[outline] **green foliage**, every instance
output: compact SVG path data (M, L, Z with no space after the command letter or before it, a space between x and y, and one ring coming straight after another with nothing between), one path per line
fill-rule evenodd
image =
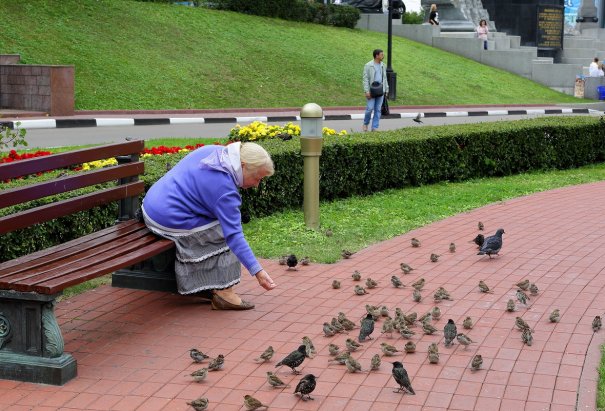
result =
M407 12L402 16L402 20L403 24L423 24L424 22L424 14L421 12Z
M10 146L14 147L19 146L26 146L28 145L25 138L26 134L26 130L23 128L16 130L11 129L5 125L0 123L0 150L1 150ZM22 123L16 122L17 127Z
M361 73L374 48L387 49L387 36L380 33L274 19L200 7L186 7L134 1L52 0L23 1L19 0L1 0L0 14L20 23L5 25L0 32L0 54L18 53L28 64L67 64L75 66L76 110L171 109L245 107L301 107L309 101L324 106L358 106L365 104L361 90ZM399 96L396 105L516 104L576 102L581 101L515 75L421 44L395 36L393 40L393 70L398 73Z

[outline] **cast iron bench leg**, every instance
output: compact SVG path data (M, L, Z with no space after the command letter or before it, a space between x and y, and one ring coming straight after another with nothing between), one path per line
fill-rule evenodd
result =
M63 338L54 313L55 298L62 294L45 295L31 292L20 292L5 290L0 290L0 379L6 379L55 385L62 385L77 375L77 361L69 354L63 352L64 346Z

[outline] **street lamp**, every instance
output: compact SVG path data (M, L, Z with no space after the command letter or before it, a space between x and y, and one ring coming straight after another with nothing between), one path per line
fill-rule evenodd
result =
M387 75L387 81L389 85L389 89L388 98L391 100L396 100L397 96L396 90L397 80L397 75L393 70L391 65L392 59L392 18L401 18L400 9L404 7L403 1L399 0L389 0L388 15L388 34L387 67L386 71Z
M306 226L313 229L318 229L320 225L319 204L319 180L320 176L319 159L321 155L323 138L322 137L323 111L321 107L314 103L309 103L304 105L300 112L301 124L301 135L300 139L301 147L301 154L303 157L303 171L304 175L303 186L304 191L303 198L303 204L304 218Z

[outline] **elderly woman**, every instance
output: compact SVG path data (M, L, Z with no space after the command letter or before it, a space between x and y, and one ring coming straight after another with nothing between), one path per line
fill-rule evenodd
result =
M258 262L243 235L240 210L242 200L237 188L257 187L262 179L275 173L273 163L268 153L260 146L254 143L234 143L226 146L205 146L190 153L185 157L151 187L144 198L142 210L145 223L152 232L175 242L176 250L175 274L179 293L199 296L210 300L214 310L245 310L255 308L252 303L242 300L232 289L241 280L241 263L263 288L270 290L277 286Z

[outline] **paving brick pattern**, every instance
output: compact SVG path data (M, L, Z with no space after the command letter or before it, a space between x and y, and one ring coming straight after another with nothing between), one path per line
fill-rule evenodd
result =
M605 329L595 334L590 330L593 317L604 313L605 261L605 182L550 191L495 204L449 218L357 252L352 258L332 265L313 264L289 272L272 260L263 262L278 284L278 289L266 293L246 273L238 291L258 305L255 310L243 312L217 312L193 298L160 293L102 287L57 304L57 313L66 342L66 350L77 358L79 376L61 388L0 380L0 410L187 410L186 401L203 395L210 399L210 410L243 410L243 396L249 393L269 405L271 410L574 410L594 410L599 347L605 340ZM356 322L365 313L364 304L385 305L423 314L435 306L431 294L441 285L450 292L454 300L439 302L443 315L435 324L441 331L435 335L424 335L416 325L417 352L384 359L379 371L350 374L341 366L328 364L327 344L334 342L342 347L347 336L322 337L321 324L341 311ZM304 362L300 370L319 377L313 401L302 402L290 389L272 389L265 381L266 371L275 371L275 363L299 345L304 335L312 338L319 355ZM477 233L477 221L483 221L489 234L501 227L505 229L503 254L493 259L476 255L476 247L470 241ZM195 346L211 355L225 354L225 369L212 373L201 383L192 382L188 374L201 366L192 364L187 350ZM445 348L441 329L450 317L461 327L464 317L472 316L475 326L466 333L476 342L466 349L458 344ZM505 312L506 302L515 295L514 283L526 278L539 285L539 295L513 313ZM366 370L383 340L403 349L404 339L380 335L381 320L371 339L354 355ZM396 394L389 361L403 361L417 395ZM351 274L355 269L381 283L366 296L354 296ZM534 345L524 346L514 323L516 315L525 319L534 330ZM426 280L421 303L412 302L410 283L423 276ZM277 352L270 363L256 364L253 360L271 343ZM439 343L440 363L428 364L427 349L431 342ZM279 377L294 386L299 379L286 366L277 370ZM484 357L483 369L473 372L468 365L476 352ZM408 287L395 289L388 279L395 273ZM554 308L562 310L560 323L550 323L547 319ZM482 279L494 290L493 294L480 293L476 285ZM404 276L398 267L404 261L416 269ZM420 237L423 246L412 249L409 238ZM336 291L329 286L334 278L342 280L342 288ZM438 263L429 262L431 252L442 254ZM458 245L456 254L447 252L451 241Z

